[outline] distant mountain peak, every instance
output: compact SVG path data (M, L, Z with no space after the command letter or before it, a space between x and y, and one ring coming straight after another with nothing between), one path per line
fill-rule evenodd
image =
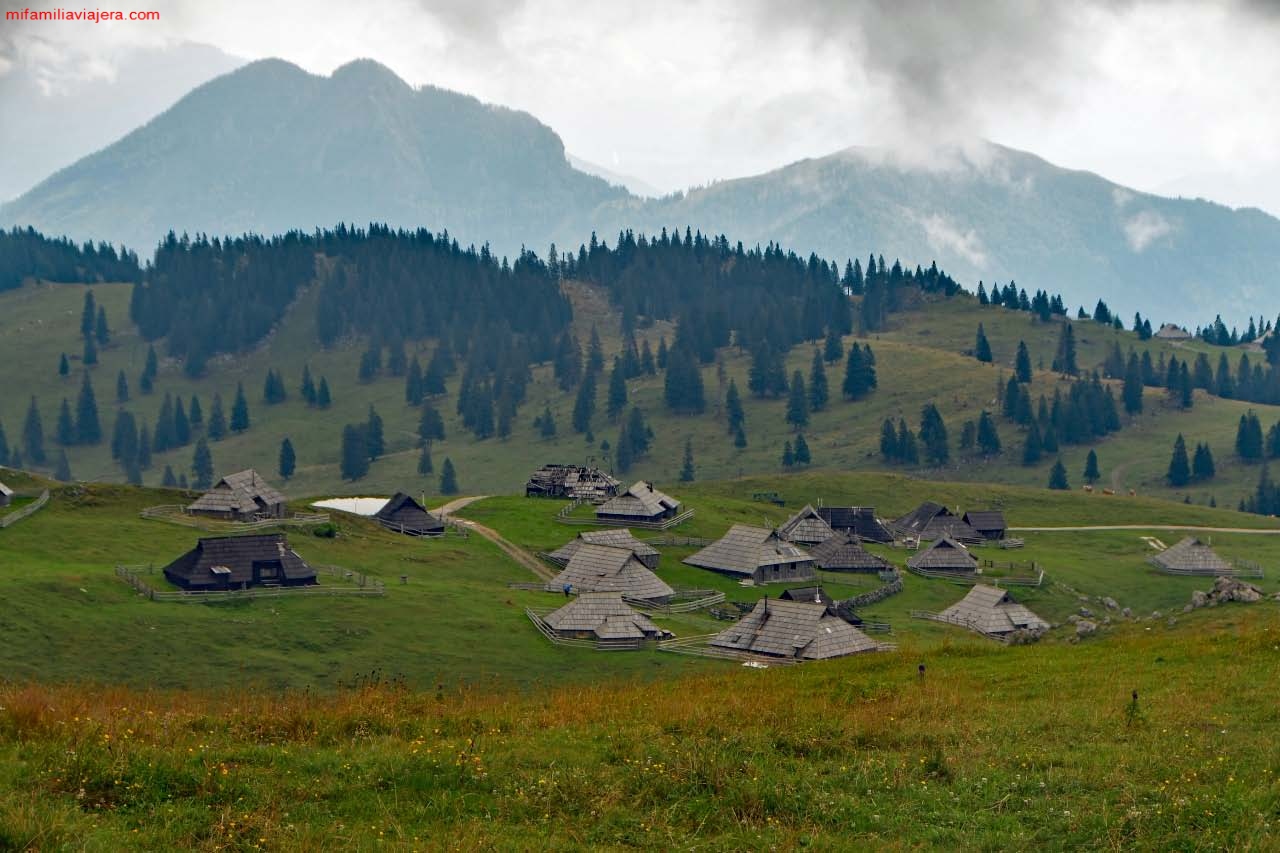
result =
M413 88L390 68L370 58L360 58L346 63L335 69L330 76L331 80L372 88L378 87L409 90Z

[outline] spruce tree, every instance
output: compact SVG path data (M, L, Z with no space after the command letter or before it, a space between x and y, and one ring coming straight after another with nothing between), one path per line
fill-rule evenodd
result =
M1125 372L1122 396L1126 413L1130 415L1134 415L1143 412L1143 397L1144 385L1139 358L1132 352L1129 357Z
M549 404L546 404L542 414L535 418L535 428L537 428L541 437L546 438L551 438L555 436L557 431L554 417L550 409Z
M794 452L795 463L798 465L808 465L811 461L810 450L803 434L798 434L795 441Z
M995 420L988 411L983 410L978 421L976 442L978 449L983 455L990 456L999 454L1002 448Z
M879 448L881 456L886 462L893 463L901 461L902 454L892 419L886 418L882 424Z
M440 492L444 495L453 495L458 493L459 489L456 472L453 464L450 458L446 457L443 463L442 468L440 482Z
M78 443L86 445L97 445L102 439L102 433L96 399L88 372L84 375L77 403L76 414L76 433Z
M604 358L601 341L599 337L597 329L594 325L591 330L589 341L587 361L587 371L593 373L598 373L602 371L604 366Z
M77 433L69 402L66 397L62 399L55 427L55 442L64 447L71 446L77 443Z
M1066 470L1060 458L1055 461L1050 473L1047 486L1052 490L1060 490L1065 491L1070 489Z
M97 312L95 326L95 339L98 345L105 346L109 343L110 335L105 309L100 306Z
M343 428L340 456L340 474L344 480L354 481L362 478L369 472L369 464L368 443L363 426L348 424Z
M60 449L58 458L53 475L54 479L60 482L71 482L73 479L68 457L65 449Z
M1073 376L1078 375L1079 371L1077 362L1076 347L1073 325L1071 322L1064 322L1052 366L1053 370L1060 373Z
M1025 436L1021 463L1025 466L1035 466L1040 460L1043 453L1042 436L1038 425L1033 419Z
M326 409L330 407L332 401L330 389L327 378L322 376L317 393L316 402L316 406L321 409Z
M1178 434L1174 444L1172 455L1166 476L1166 478L1170 485L1176 488L1184 486L1190 482L1191 472L1186 446L1182 434Z
M185 412L185 408L180 395L175 402L173 420L174 440L175 446L182 447L190 443L191 437L190 423Z
M670 350L667 359L667 367L664 385L664 399L669 409L676 414L698 414L705 410L704 388L696 354L688 348L682 346Z
M679 477L680 482L693 482L695 478L695 470L691 438L686 438L684 449L683 461Z
M58 372L61 377L67 377L70 371L70 367L68 358L65 352L61 354L59 365Z
M235 433L246 431L250 426L250 420L249 411L242 383L238 383L236 393L231 412L229 424L230 430Z
M193 394L190 401L190 405L188 410L189 426L193 429L197 429L203 425L203 413L198 396Z
M834 363L839 361L844 355L844 349L842 340L838 331L834 328L830 328L827 333L824 343L823 354L824 360L828 363Z
M136 462L138 451L138 437L136 423L133 415L124 409L117 412L113 430L111 445L111 453L112 459L124 463L131 461Z
M959 448L962 452L972 450L976 443L976 425L974 421L970 419L965 421L962 426L959 442Z
M579 385L575 400L571 423L575 432L582 433L587 433L591 431L591 423L595 413L596 397L596 372L589 370L584 375Z
M227 428L221 397L219 393L215 393L213 399L208 423L206 431L209 438L215 441L221 440L225 436Z
M124 370L119 370L116 385L116 402L121 403L127 402L130 398L128 382Z
M1017 420L1019 408L1019 398L1024 394L1015 374L1009 378L1002 397L1002 415L1009 420Z
M808 382L809 406L812 411L817 412L824 410L828 404L829 396L829 386L824 363L821 353L815 347Z
M289 480L293 475L296 469L296 455L291 440L286 436L281 443L279 455L278 472L284 480Z
M1094 449L1090 449L1086 461L1085 467L1083 473L1083 478L1087 483L1091 485L1097 482L1100 478L1100 474L1097 454Z
M791 443L789 440L784 443L784 447L781 459L782 466L786 468L792 468L795 464L795 459Z
M385 453L384 422L371 403L368 410L368 415L364 431L366 441L368 457L371 461L381 457Z
M92 289L85 292L80 323L80 334L82 338L89 339L94 331L94 325L96 318L96 305Z
M922 409L919 434L920 442L924 449L924 455L927 462L932 465L943 465L949 461L949 453L947 431L941 415L933 403L927 403Z
M445 432L443 420L438 410L429 403L424 403L419 420L418 429L418 436L421 443L429 445L433 441L444 440Z
M152 441L150 433L147 426L144 423L140 428L138 434L138 464L141 469L145 470L151 468L152 456Z
M425 395L421 365L415 354L405 374L405 400L408 405L415 406L421 403Z
M317 391L308 365L304 365L301 384L300 385L300 394L307 405L312 406L316 405L317 399Z
M993 360L993 354L982 323L980 322L977 330L975 343L974 356L979 362L986 363L991 363Z
M1192 462L1192 479L1197 482L1201 482L1213 479L1216 474L1216 467L1210 447L1207 443L1199 443L1196 447Z
M725 400L725 408L728 430L732 434L737 434L745 426L745 413L741 401L740 395L734 379L730 379Z
M192 474L191 483L195 489L208 489L212 484L214 472L214 467L211 450L207 441L202 437L197 443L193 453L193 458L191 470Z
M93 338L89 337L84 340L82 359L82 363L86 366L96 365L98 362L98 353L97 346Z
M647 338L642 341L640 356L640 369L643 374L652 376L656 374L657 368L653 353Z
M166 392L158 413L154 433L154 449L160 453L166 451L177 445L173 410L172 395Z
M744 428L740 423L733 433L733 442L735 448L740 449L747 447L747 440Z
M900 460L907 465L917 465L919 461L918 445L915 434L908 427L904 418L900 418L898 422L898 444L900 455Z
M430 445L423 444L420 451L417 467L418 474L424 476L434 472L434 468Z
M1019 340L1015 361L1015 377L1017 382L1024 384L1029 384L1032 380L1032 366L1027 347L1024 341Z
M790 393L786 413L786 422L797 429L801 429L809 423L809 406L803 374L797 369L793 374L790 386Z
M161 486L167 488L176 488L178 483L178 482L171 465L166 465L163 474Z
M611 422L616 422L618 416L624 411L627 401L627 392L626 381L621 360L615 356L610 374L607 398L607 416Z
M664 370L667 369L669 353L667 344L664 336L660 336L656 359L658 369Z
M0 422L0 467L8 467L10 460L10 448L6 434L2 422Z
M1237 431L1236 442L1236 451L1238 456L1245 461L1255 461L1263 457L1264 449L1264 442L1260 422L1254 410L1249 410L1246 414L1241 415Z

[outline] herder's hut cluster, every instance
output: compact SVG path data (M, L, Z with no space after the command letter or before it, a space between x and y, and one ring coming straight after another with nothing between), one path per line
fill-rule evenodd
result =
M646 567L652 570L658 567L660 553L650 545L636 538L628 529L611 529L595 531L584 531L560 548L546 555L550 561L562 566L566 565L583 545L596 545L627 549Z
M222 478L207 492L187 507L187 512L225 521L247 522L286 517L286 497L272 487L252 468Z
M550 583L550 588L568 593L599 592L617 593L632 599L662 602L674 595L674 590L644 565L629 548L582 543L575 551L563 569Z
M656 489L651 482L639 481L631 486L627 491L601 504L596 510L596 519L600 522L619 525L652 525L675 517L679 514L681 505L680 501Z
M526 497L566 498L599 503L617 494L620 482L598 468L577 465L557 464L547 464L533 473L526 484Z

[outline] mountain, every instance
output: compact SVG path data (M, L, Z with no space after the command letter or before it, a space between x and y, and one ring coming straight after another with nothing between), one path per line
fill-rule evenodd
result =
M152 247L168 230L221 234L254 231L270 233L343 221L445 229L465 243L486 241L511 253L532 235L549 232L568 216L627 193L568 165L560 138L528 114L482 103L470 97L431 87L413 89L380 64L364 60L344 65L328 77L315 76L279 59L255 62L197 88L170 109L112 145L55 174L0 211L0 222L31 224L50 232Z
M1128 189L1091 173L1061 169L1032 154L986 143L974 150L948 152L939 163L906 166L884 151L853 148L819 159L805 160L762 175L722 182L656 201L615 203L596 213L596 228L605 235L621 227L653 228L690 225L752 244L772 240L829 258L864 257L871 249L913 264L933 261L970 287L983 279L1062 293L1072 307L1082 303L1089 311L1100 296L1128 322L1134 311L1185 324L1204 323L1220 311L1235 323L1248 313L1274 315L1280 307L1274 288L1280 277L1280 221L1256 209L1236 210L1201 200L1169 199Z
M576 169L601 178L613 185L623 187L633 195L646 198L656 198L666 194L655 186L637 177L617 172L595 163L578 157L570 153L566 156L570 164Z
M136 47L117 56L106 66L93 68L88 73L52 63L46 54L14 58L12 66L0 76L0 149L7 154L0 161L0 200L14 199L47 176L104 147L165 110L196 87L243 64L242 60L207 44L183 43L162 47Z

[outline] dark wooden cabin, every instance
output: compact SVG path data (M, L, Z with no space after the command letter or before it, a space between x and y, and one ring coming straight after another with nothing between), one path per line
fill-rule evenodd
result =
M1007 524L1003 512L999 510L969 510L963 516L963 521L975 530L985 539L994 541L1004 539L1007 531Z
M164 568L164 575L172 583L186 590L201 591L239 589L261 586L297 586L317 584L317 573L303 559L290 548L284 533L201 538L195 547Z
M444 534L445 525L440 519L432 514L408 494L398 491L373 517L387 529L408 535L419 536L435 536Z

